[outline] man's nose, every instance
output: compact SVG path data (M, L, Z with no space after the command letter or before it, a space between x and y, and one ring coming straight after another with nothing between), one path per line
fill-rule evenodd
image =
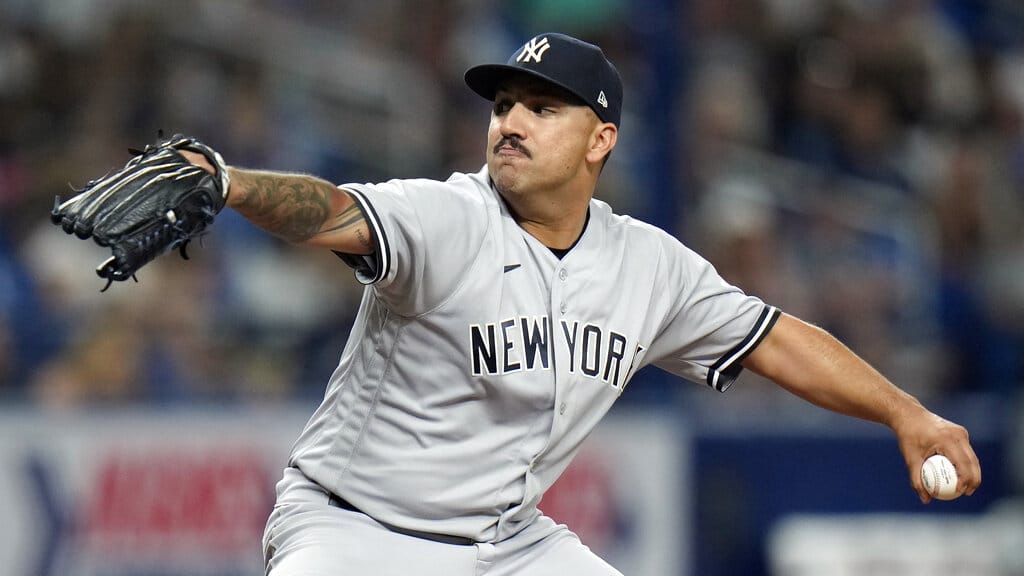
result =
M502 137L517 136L521 139L525 138L524 123L524 115L527 111L525 106L517 102L500 117L500 128Z

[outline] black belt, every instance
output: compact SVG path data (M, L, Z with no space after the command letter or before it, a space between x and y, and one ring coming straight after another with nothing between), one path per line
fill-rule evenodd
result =
M432 533L406 529L376 521L390 531L409 536L452 545L467 546L476 545L475 541L469 538L449 535ZM366 515L366 514L346 500L334 494L330 494L328 503L332 506L346 510L355 512Z

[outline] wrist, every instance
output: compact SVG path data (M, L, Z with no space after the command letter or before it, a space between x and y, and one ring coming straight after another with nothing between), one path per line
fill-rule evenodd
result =
M900 397L894 404L892 409L883 423L899 435L904 426L929 413L927 409L914 397L900 390Z

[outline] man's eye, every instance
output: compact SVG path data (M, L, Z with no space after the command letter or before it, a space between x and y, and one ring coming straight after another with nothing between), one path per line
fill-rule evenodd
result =
M504 101L495 102L494 109L495 114L502 114L508 111L511 107L509 103Z

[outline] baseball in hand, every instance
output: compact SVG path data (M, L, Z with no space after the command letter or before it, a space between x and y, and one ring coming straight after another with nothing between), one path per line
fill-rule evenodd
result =
M941 500L951 500L958 497L957 488L958 476L955 468L949 459L939 453L928 458L923 464L921 474L924 487L934 498Z

